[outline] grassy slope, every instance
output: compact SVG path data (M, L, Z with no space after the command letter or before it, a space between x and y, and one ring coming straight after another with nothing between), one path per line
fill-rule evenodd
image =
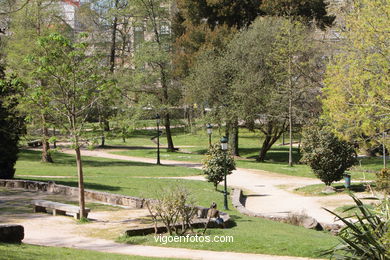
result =
M120 254L104 253L86 250L81 250L65 248L36 246L24 244L6 244L0 243L0 260L48 260L58 259L65 260L88 260L92 259L97 260L125 260L129 259L140 260L146 260L169 259L167 258L154 258L137 256L121 255Z
M336 238L326 233L309 230L303 228L256 218L247 217L240 214L234 210L229 210L228 213L235 219L237 226L230 229L219 229L211 230L211 235L233 235L235 240L234 244L223 243L195 244L197 243L185 244L170 244L166 246L196 248L216 250L259 253L270 254L315 257L318 250L328 248L336 243ZM151 197L155 197L157 191L164 187L170 186L178 184L185 186L191 190L197 205L208 206L214 201L219 205L223 205L223 198L222 193L213 190L212 184L200 181L180 180L152 178L142 178L134 177L116 171L120 171L124 168L132 168L124 162L114 171L110 166L110 160L108 160L100 167L91 167L86 175L85 184L87 188L134 196ZM42 175L52 175L57 163L51 165L39 163L39 153L31 153L21 154L20 158L17 164L17 174L28 174L31 172ZM63 164L61 160L69 160L70 155L57 154L54 158L63 169L55 173L62 175L61 171L66 170L70 171L75 167ZM77 181L76 177L64 179L55 179L56 183L66 184L73 186L77 186ZM155 244L153 237L138 237L134 242L144 244ZM101 158L88 158L90 164L95 165L101 162ZM40 178L35 177L29 179L50 180L50 177ZM112 165L117 165L120 161L112 160ZM154 167L146 166L144 172ZM188 169L177 167L183 171L187 171ZM144 174L150 177L149 173ZM136 175L140 176L141 172Z

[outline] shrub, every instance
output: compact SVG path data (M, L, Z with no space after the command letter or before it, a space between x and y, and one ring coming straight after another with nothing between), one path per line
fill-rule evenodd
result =
M165 226L169 234L172 235L174 231L176 234L181 235L185 234L188 230L188 229L192 229L191 225L192 221L196 214L197 210L192 199L189 192L186 188L179 186L172 186L174 187L165 188L161 189L156 195L156 201L147 201L146 205L152 217L155 227L155 233L157 233L157 224L161 221ZM181 228L179 229L175 227L180 224Z
M388 194L390 193L390 169L386 168L385 168L378 172L376 174L376 189L383 191Z
M317 177L328 186L333 182L341 180L345 171L346 170L357 162L355 155L354 147L345 141L339 139L332 133L327 131L322 127L314 126L305 130L303 137L304 139L302 150L303 154L301 161L309 165Z
M229 151L227 155L221 148L219 144L215 144L210 147L207 153L204 161L203 162L203 173L205 174L208 181L213 183L216 191L219 183L224 180L225 172L225 162L227 169L227 174L231 174L234 169L235 171L235 162L233 156Z
M381 199L379 207L375 210L373 210L351 194L351 196L355 202L356 206L349 209L349 210L356 209L359 211L352 216L344 218L331 211L326 210L334 215L346 225L340 232L339 235L341 243L333 248L324 252L324 255L329 255L338 259L377 259L381 260L390 259L390 246L389 242L390 222L389 199ZM352 217L356 219L349 220Z

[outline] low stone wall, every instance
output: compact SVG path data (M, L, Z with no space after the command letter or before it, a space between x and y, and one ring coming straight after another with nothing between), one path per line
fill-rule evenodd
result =
M0 187L13 188L18 188L27 190L32 191L40 191L49 193L54 194L60 194L70 196L78 196L78 188L62 185L58 185L53 182L43 182L27 180L16 180L0 179ZM87 199L101 202L111 204L133 208L143 208L145 200L141 198L122 195L104 192L95 191L86 189L85 192L85 198Z
M24 238L24 227L20 225L6 224L0 224L0 242L11 243L21 243L21 242Z
M253 217L258 217L275 221L292 224L290 217L286 216L286 217L275 216L262 214L260 213L256 213L245 208L245 204L246 198L243 194L242 190L238 189L233 190L232 202L233 206L240 212L245 215ZM309 229L322 230L327 230L336 235L342 227L336 224L328 224L320 223L312 217L296 215L297 218L300 218L300 223L293 223L298 225Z

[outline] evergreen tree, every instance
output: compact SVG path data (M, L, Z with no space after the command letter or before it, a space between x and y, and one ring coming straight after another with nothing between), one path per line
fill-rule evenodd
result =
M19 137L25 132L24 123L24 118L17 110L19 95L22 89L22 85L20 81L14 77L8 78L1 77L0 82L0 179L9 179L13 178L15 171L14 166L17 159L17 155L19 151L18 146Z

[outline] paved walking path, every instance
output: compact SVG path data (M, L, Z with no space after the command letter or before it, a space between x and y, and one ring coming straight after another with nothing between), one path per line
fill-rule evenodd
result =
M319 180L310 178L298 177L266 172L261 170L253 170L238 168L227 179L228 185L232 187L237 187L245 191L248 196L246 202L246 207L253 212L277 216L284 216L290 213L305 213L321 222L330 224L334 222L334 217L321 207L326 207L332 209L351 200L347 195L338 195L318 197L303 196L289 192L278 187L282 185L291 189L312 184L321 184ZM157 160L149 158L119 155L109 153L109 150L82 150L82 156L89 156L140 162L155 164ZM179 166L199 169L203 166L198 163L169 160L160 160L163 165ZM185 179L205 180L204 176L192 176L190 177L179 177ZM74 154L74 150L64 149L63 152L70 154Z

